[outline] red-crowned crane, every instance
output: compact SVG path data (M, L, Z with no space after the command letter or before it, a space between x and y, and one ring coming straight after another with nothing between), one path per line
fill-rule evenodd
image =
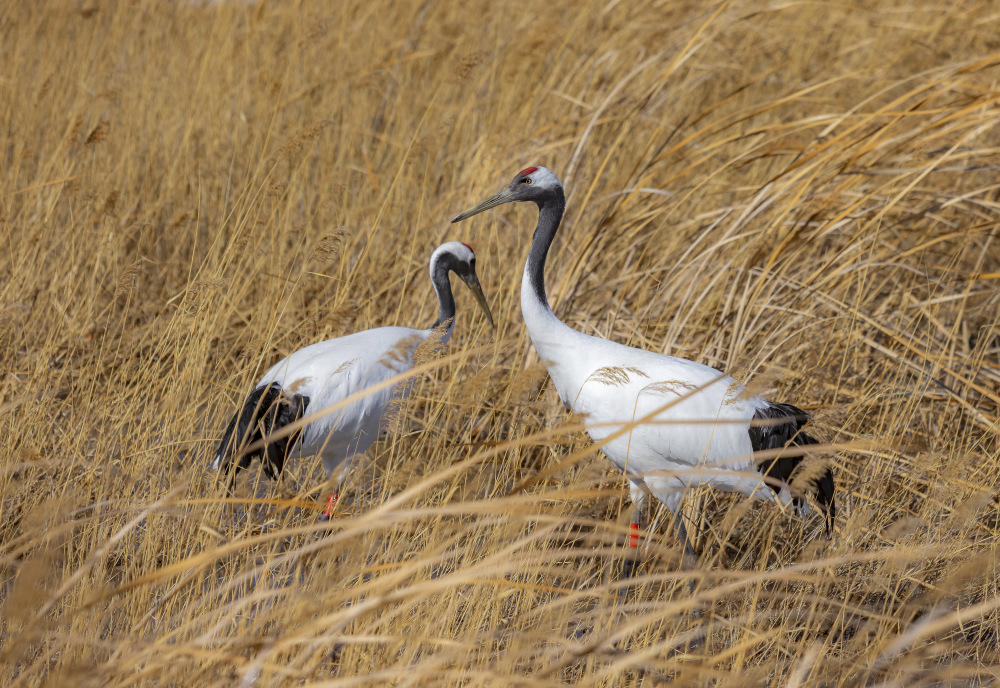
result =
M686 487L702 484L788 504L793 496L788 488L803 456L786 456L757 463L753 452L816 443L801 430L809 416L798 408L745 394L743 385L711 367L696 362L623 345L573 330L554 315L547 300L544 279L545 260L565 210L564 188L555 174L545 167L529 167L519 172L505 188L452 220L457 222L507 202L535 202L540 212L521 281L521 309L528 334L564 405L583 416L589 435L627 477L636 514L631 525L630 548L635 548L646 494L651 493L670 509L680 539L688 555L693 554L678 508ZM826 514L828 530L835 515L833 474L827 467L805 482Z
M219 445L212 467L231 471L231 479L256 458L260 459L265 473L273 479L280 476L285 459L320 454L328 478L336 472L343 478L353 456L363 453L376 439L383 410L395 394L407 395L410 385L388 386L367 395L343 408L324 415L291 435L268 442L267 435L301 418L317 413L364 389L385 381L409 369L417 347L437 331L441 336L441 345L446 344L453 332L456 309L449 273L454 273L466 283L493 328L494 322L476 272L476 258L471 246L454 241L441 244L430 258L430 277L438 298L438 319L428 328L380 327L312 344L289 355L267 371L230 421ZM328 518L338 498L335 491L328 500L322 518ZM263 440L265 445L249 453L245 448Z

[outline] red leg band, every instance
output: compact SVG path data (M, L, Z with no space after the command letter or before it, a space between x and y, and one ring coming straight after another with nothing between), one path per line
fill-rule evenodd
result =
M629 540L628 549L636 549L638 545L640 524L637 522L630 523Z
M338 493L332 493L329 497L327 501L326 506L323 512L323 515L328 517L331 516L337 502L339 496Z

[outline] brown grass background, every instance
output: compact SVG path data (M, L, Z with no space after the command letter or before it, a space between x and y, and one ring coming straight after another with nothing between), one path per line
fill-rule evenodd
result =
M1000 44L997 7L983 0L873 2L513 1L169 2L5 2L0 13L0 674L4 685L524 685L845 686L984 685L1000 673L998 523ZM680 571L677 544L658 513L632 584L618 577L630 512L625 483L561 408L525 335L518 306L519 277L535 217L533 207L509 207L458 226L448 221L531 163L550 166L567 184L569 209L549 262L548 287L557 314L583 331L724 368L769 396L808 408L836 466L840 516L829 540L817 515L803 520L774 506L702 489L686 499L701 556L693 571ZM426 364L412 395L347 481L338 515L325 529L315 522L325 491L318 461L298 461L278 485L249 472L230 501L205 468L226 418L267 365L307 343L383 324L428 325L437 312L425 268L432 248L450 238L472 243L499 327L492 333L461 286L456 334L446 355Z

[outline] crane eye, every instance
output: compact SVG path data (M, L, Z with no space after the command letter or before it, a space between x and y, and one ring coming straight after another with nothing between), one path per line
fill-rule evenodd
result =
M527 177L525 177L521 179L521 183L526 184L531 184L532 182L531 178Z

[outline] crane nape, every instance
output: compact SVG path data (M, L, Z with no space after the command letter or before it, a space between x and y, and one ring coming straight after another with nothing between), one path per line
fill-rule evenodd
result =
M269 442L269 435L303 417L314 415L354 394L384 382L408 369L419 346L437 332L442 346L450 340L455 324L456 306L450 282L452 272L465 282L493 328L495 324L476 272L476 258L471 246L454 240L440 245L429 258L430 277L438 299L437 320L428 328L380 327L308 345L281 360L266 372L231 419L219 445L211 468L228 470L230 490L237 473L258 457L266 474L273 479L279 477L286 459L320 454L328 479L336 474L342 480L354 456L365 452L378 436L381 414L391 399L408 394L410 383L385 386L340 409L325 414L289 435ZM322 518L328 520L339 495L335 490L328 499ZM246 451L252 445L262 446Z
M546 296L544 274L546 258L567 204L562 184L553 172L543 167L527 167L498 192L452 220L457 222L505 203L527 201L537 204L539 215L521 282L521 311L531 342L544 364L564 406L583 416L589 436L628 479L634 510L629 539L630 550L636 548L646 494L652 494L670 510L678 536L688 556L695 554L678 510L686 487L702 484L787 504L791 499L805 511L804 492L789 489L793 478L800 478L825 513L829 532L835 513L833 472L826 466L802 466L803 450L787 449L786 454L755 462L753 453L817 443L801 429L810 416L798 408L747 394L743 385L719 371L696 362L620 344L571 329L552 312Z

